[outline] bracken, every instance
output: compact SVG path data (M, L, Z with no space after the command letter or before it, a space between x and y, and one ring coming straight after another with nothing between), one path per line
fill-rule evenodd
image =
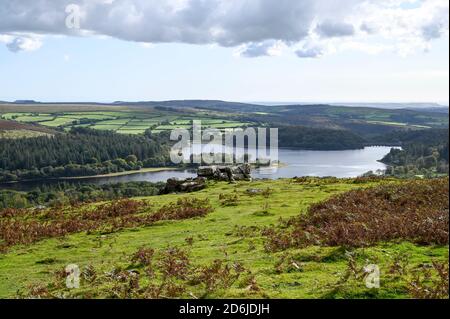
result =
M267 237L266 246L266 251L278 251L293 247L302 247L310 245L361 247L370 246L382 241L405 240L418 244L448 244L449 238L449 207L448 200L449 182L447 178L422 181L414 181L398 184L388 184L368 189L351 191L318 204L312 206L307 214L291 219L283 226L268 228L262 232Z

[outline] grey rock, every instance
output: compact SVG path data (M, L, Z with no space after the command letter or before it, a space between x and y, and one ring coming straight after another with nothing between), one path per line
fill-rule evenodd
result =
M199 177L203 177L211 180L226 181L232 182L245 180L247 181L251 181L251 166L248 164L241 164L243 165L231 166L204 166L199 168L197 173Z
M195 192L203 189L206 188L206 179L204 178L199 177L194 179L190 178L185 180L181 180L176 178L172 178L167 180L165 189L163 191L164 194L176 193L185 192L183 193L190 192Z

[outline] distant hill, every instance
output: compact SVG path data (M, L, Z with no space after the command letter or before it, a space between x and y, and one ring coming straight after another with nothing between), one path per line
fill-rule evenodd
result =
M442 106L442 107L424 108L409 108L407 109L413 110L429 112L436 113L440 113L449 114L449 107Z
M179 107L202 108L217 108L226 107L234 110L249 111L249 109L255 109L262 110L273 107L280 108L297 106L295 107L314 106L321 106L356 107L385 109L389 109L393 110L400 109L407 109L433 111L444 111L448 112L449 106L436 103L314 103L294 102L290 103L284 102L254 102L250 103L238 102L233 102L218 100L178 100L156 101L116 101L111 103L95 102L44 102L32 100L17 100L13 102L1 101L0 103L9 104L48 104L53 105L57 104L62 105L112 105L135 106L144 106Z
M12 103L14 104L38 104L41 102L37 102L33 100L17 100Z
M237 102L230 102L218 100L171 100L169 101L152 101L130 102L122 102L118 101L114 102L115 105L132 106L137 106L165 107L184 108L184 107L191 108L221 109L224 111L244 111L250 109L261 109L265 108L265 106L254 104L243 103Z
M344 106L355 107L366 107L386 109L428 109L426 110L433 109L445 109L448 111L449 107L447 106L436 103L331 103L330 105Z
M30 104L21 104L27 101L17 101L13 104L6 104L0 105L0 111L18 112L16 108L21 107L22 111L39 112L62 112L70 110L95 110L102 111L109 108L145 111L147 109L158 108L162 111L177 112L196 114L199 110L208 113L219 112L222 117L228 114L232 118L241 122L269 124L274 127L286 125L310 127L314 128L350 130L366 137L372 137L399 129L447 128L449 123L448 108L442 107L437 104L427 103L420 103L399 104L391 103L358 105L346 106L330 104L307 105L303 104L285 105L264 105L216 100L173 100L169 101L146 101L132 102L118 101L111 103L42 103L34 101Z

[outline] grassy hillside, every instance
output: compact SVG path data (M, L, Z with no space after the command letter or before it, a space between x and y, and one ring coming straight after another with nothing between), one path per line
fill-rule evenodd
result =
M168 195L145 198L144 216L153 216L147 226L130 226L140 218L124 216L124 228L112 225L114 218L106 219L104 227L50 239L41 240L29 245L8 247L6 252L0 255L0 297L14 297L18 291L27 296L32 285L33 296L54 296L99 298L110 297L138 298L155 296L155 287L148 286L149 280L160 283L166 275L172 285L163 291L174 296L215 298L220 297L269 298L410 298L414 292L411 285L422 287L427 283L415 276L416 270L427 269L435 277L432 262L445 262L448 258L448 244L415 244L399 239L389 242L381 242L361 248L348 246L326 245L320 243L289 247L275 251L267 250L268 237L262 231L267 227L282 230L286 228L279 220L306 214L311 205L351 190L366 189L382 184L396 185L403 182L396 180L362 179L350 180L305 178L270 181L243 182L237 184L213 183L205 190L193 194ZM167 207L176 208L180 198L200 201L208 200L212 210L200 210L198 215L172 215ZM94 209L92 205L72 209L55 215L21 213L17 220L36 220L40 223L64 222L64 214L73 214L75 220L79 210ZM64 289L64 277L60 273L68 264L77 264L84 271L80 289L70 290ZM381 289L366 289L362 267L374 263L380 266L381 274ZM425 191L430 187L426 183L416 185ZM149 265L154 258L154 271L151 275ZM172 216L188 218L174 221ZM136 275L145 277L139 284ZM440 185L449 186L446 178ZM448 203L443 213L448 216ZM101 215L89 213L91 217ZM364 204L370 208L370 201ZM100 211L106 211L102 205Z
M30 138L42 136L50 136L56 133L56 132L50 129L43 126L36 125L25 123L20 123L16 121L4 120L0 119L0 138L16 139L19 138Z

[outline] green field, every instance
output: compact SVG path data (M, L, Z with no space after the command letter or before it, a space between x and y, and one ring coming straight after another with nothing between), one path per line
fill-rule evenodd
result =
M448 256L448 246L421 246L406 242L381 243L373 247L354 249L346 249L342 247L323 247L314 246L277 253L269 253L264 250L264 240L259 231L250 231L279 223L279 219L304 214L310 205L349 190L374 186L379 182L355 183L351 180L332 179L303 184L290 180L241 182L235 185L224 183L214 183L201 192L184 195L168 195L146 198L156 208L183 198L209 199L215 211L205 217L179 221L162 221L151 226L127 229L114 233L95 232L90 234L81 233L57 239L44 240L29 246L13 248L5 254L0 255L0 297L14 297L18 290L25 291L29 284L50 283L55 280L54 272L62 269L69 264L76 264L82 267L91 266L103 272L110 272L114 267L121 266L127 270L129 257L141 247L160 249L174 246L189 250L191 258L196 265L204 265L216 259L225 259L231 262L238 262L251 272L259 289L253 291L240 281L227 289L214 292L208 298L222 297L233 298L409 298L405 280L389 273L396 255L408 254L411 267L429 263L433 260L444 261ZM381 288L376 290L367 288L363 279L354 279L338 284L348 269L348 251L352 251L358 264L363 265L376 261L381 270ZM91 288L87 282L82 281L80 290L70 292L76 296L105 297L102 291ZM272 189L271 196L250 196L247 189ZM287 255L292 256L296 263L280 270L279 261ZM224 206L220 196L237 196L238 200L233 206ZM192 246L186 241L190 237ZM197 294L193 286L192 294Z
M407 127L423 129L427 129L431 128L430 126L420 125L409 125L406 123L395 122L377 121L367 121L367 123L374 124L386 125L390 126Z
M20 116L14 119L19 122L31 123L36 122L41 122L50 121L54 119L55 118L49 115L41 115L37 116Z

